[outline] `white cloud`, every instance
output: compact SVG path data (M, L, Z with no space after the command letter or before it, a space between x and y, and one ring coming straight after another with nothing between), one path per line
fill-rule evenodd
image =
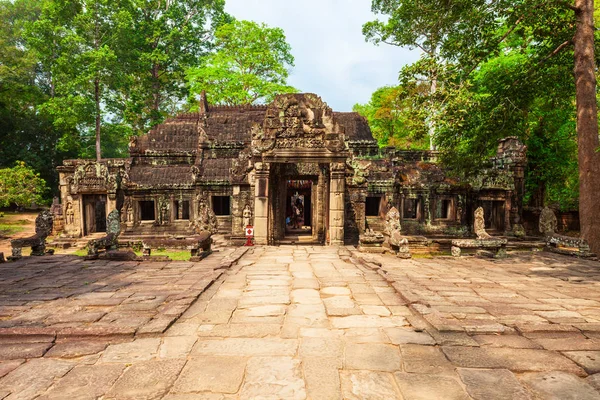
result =
M303 92L312 92L318 94L336 111L350 111L354 103L364 103L369 100L372 92L379 87L397 83L398 73L403 65L414 62L420 56L417 51L386 45L377 46L366 42L362 33L362 24L377 18L370 10L371 0L304 0L300 2L293 2L286 0L226 0L226 11L238 19L252 20L283 29L290 44L295 58L295 66L288 82Z

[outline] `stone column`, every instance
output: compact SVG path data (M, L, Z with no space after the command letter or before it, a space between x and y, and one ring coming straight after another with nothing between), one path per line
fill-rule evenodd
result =
M344 245L344 204L345 177L344 164L342 163L331 163L330 188L330 204L329 209L330 245Z
M504 223L505 227L504 228L505 234L512 233L511 218L512 203L513 193L509 191L509 192L506 193L506 198L504 208Z
M231 196L232 205L232 226L231 233L234 235L244 235L245 230L245 226L243 226L242 215L245 204L242 198L240 185L233 185L232 198Z
M265 163L259 162L255 164L255 187L254 220L254 242L258 245L264 245L268 244L268 218L269 198L268 194L269 182L269 165Z

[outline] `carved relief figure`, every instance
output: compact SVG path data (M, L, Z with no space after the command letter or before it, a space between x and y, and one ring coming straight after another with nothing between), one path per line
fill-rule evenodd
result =
M400 213L394 206L386 213L384 233L389 244L393 249L397 249L397 256L400 258L409 258L411 257L408 245L408 240L401 235Z
M162 199L161 199L159 207L160 207L159 212L159 222L162 226L169 223L169 208L168 199L164 198Z
M401 232L400 216L399 211L393 206L386 215L385 221L384 234L391 236L395 232Z
M484 211L482 207L476 208L475 215L474 228L474 232L477 236L477 239L488 239L493 238L485 231L485 226Z
M122 222L126 223L128 222L132 222L133 220L133 209L132 204L130 199L127 199L124 204L122 210L121 214Z
M215 215L211 208L209 207L205 198L200 195L196 196L199 200L198 214L198 218L196 226L196 230L199 232L207 231L213 234L217 233L218 229L218 223Z
M557 228L557 220L556 216L552 210L548 207L544 207L540 215L539 222L539 232L547 236L555 233Z
M127 210L127 222L133 222L134 220L134 215L133 206L130 200Z
M74 223L74 213L73 206L72 202L69 201L66 205L65 213L66 219L66 224L71 225Z
M252 225L252 211L250 207L250 205L246 204L245 208L244 208L242 216L243 218L243 225L242 227L244 228L249 225Z

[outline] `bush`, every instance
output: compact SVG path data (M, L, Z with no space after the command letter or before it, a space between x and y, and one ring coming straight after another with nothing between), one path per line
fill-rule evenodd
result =
M40 205L44 203L43 195L48 191L45 180L40 177L34 170L21 161L17 161L15 167L0 169L0 207L7 207L13 205L20 207L28 207L34 204Z

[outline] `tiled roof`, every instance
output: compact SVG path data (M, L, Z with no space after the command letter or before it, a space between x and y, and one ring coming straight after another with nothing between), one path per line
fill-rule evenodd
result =
M334 116L337 122L345 128L345 136L346 140L354 141L361 140L374 140L366 119L356 112L334 112Z
M265 109L257 108L251 108L247 109L241 108L218 108L209 111L206 116L206 127L204 128L210 140L218 142L239 142L250 143L251 139L251 129L254 124L262 125L265 115Z
M132 183L143 186L168 185L184 185L193 183L191 169L191 165L170 165L166 166L158 165L136 165L131 167L129 174L129 179Z
M210 158L208 159L204 159L202 163L202 167L203 171L201 180L205 182L214 181L225 181L230 182L231 180L230 169L232 165L233 159L224 158L218 159L220 158Z

